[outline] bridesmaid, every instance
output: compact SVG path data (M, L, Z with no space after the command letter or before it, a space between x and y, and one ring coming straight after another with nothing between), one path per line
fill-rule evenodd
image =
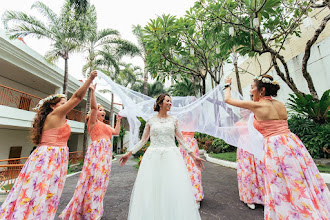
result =
M264 155L263 162L266 169L264 174L265 188L265 199L264 218L268 220L273 219L329 219L330 213L330 193L315 164L309 153L299 138L288 129L287 112L285 106L281 102L272 99L280 88L277 82L269 75L262 75L253 80L250 92L254 101L243 101L232 98L230 90L231 82L230 78L226 79L225 92L225 99L226 103L253 111L255 116L254 123L255 128L264 136Z
M22 169L14 185L7 198L2 205L0 209L0 219L50 220L54 218L60 199L66 178L68 163L68 157L69 153L67 143L71 131L69 126L66 121L66 114L69 112L82 101L89 86L93 80L97 75L97 71L93 71L90 76L82 86L75 92L71 98L67 101L65 96L61 94L52 95L40 101L36 108L38 110L33 122L32 135L32 140L34 144L38 146L29 157Z
M121 116L117 117L117 121L115 129L104 123L104 119L106 114L104 108L96 103L95 89L95 85L91 87L91 112L87 117L88 129L92 142L89 147L85 157L83 168L76 187L73 197L59 217L62 219L73 219L96 220L101 219L103 212L103 200L108 186L111 169L112 155L112 150L111 135L118 135L120 131L120 122Z
M196 165L194 161L191 157L184 149L180 144L179 148L184 160L188 170L193 188L195 199L196 199L197 207L200 208L200 203L204 197L204 194L202 184L202 178L201 171ZM194 137L194 132L182 132L182 135L187 144L187 145L191 151L195 153L196 156L200 157L198 144L195 138Z
M253 154L249 153L241 148L237 147L237 175L239 194L240 200L246 204L250 209L255 209L255 204L259 204L264 205L264 195L265 191L264 190L264 164L259 160L255 158ZM241 108L242 119L234 125L238 127L241 126L245 127L248 123L249 115L250 111ZM245 129L239 129L239 133L244 135L246 131ZM246 144L244 139L240 141L242 144Z

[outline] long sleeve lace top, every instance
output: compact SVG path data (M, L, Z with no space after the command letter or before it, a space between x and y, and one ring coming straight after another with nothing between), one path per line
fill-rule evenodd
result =
M151 117L146 123L144 131L141 140L133 147L132 152L134 154L142 148L147 142L150 137L150 146L155 148L160 147L176 147L175 141L175 137L177 140L188 153L192 152L187 145L182 135L179 125L178 119L172 116L168 116L167 118L160 118L156 116Z

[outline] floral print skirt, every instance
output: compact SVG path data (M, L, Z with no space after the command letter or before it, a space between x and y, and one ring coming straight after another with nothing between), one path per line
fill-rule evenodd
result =
M321 220L330 219L330 193L315 164L309 153L299 138L293 133L278 135L266 138L264 144L265 155L264 158L264 163L266 167L265 176L265 207L264 211L265 219L269 220L282 219L306 219Z
M264 204L264 193L265 195L264 186L264 165L261 161L257 159L251 154L241 148L237 148L237 174L239 193L240 200L248 204Z
M112 154L112 145L110 139L102 139L98 141L93 141L90 145L86 153L85 159L82 171L80 176L73 196L71 200L63 211L59 217L62 219L79 220L77 219L89 220L93 220L100 219L103 214L103 200L109 183L109 179L111 170Z
M63 189L66 178L68 165L68 158L69 152L67 146L60 147L44 146L39 146L29 157L22 169L14 185L7 198L2 205L0 209L0 219L4 219L9 220L13 219L26 220L50 220L54 219Z
M204 198L204 194L202 184L202 179L201 172L196 165L194 161L180 145L180 151L186 164L190 177L191 182L193 187L194 195L196 199L196 201L200 201ZM185 137L184 138L187 143L188 143L188 147L194 152L196 156L200 156L198 144L195 138Z

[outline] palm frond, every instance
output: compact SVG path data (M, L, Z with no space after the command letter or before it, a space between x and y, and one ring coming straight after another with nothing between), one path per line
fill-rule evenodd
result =
M50 23L54 24L56 26L60 25L59 24L59 19L57 15L46 5L40 1L36 1L31 7L31 9L35 9L46 18L48 19Z
M53 64L53 63L59 59L59 56L60 58L62 54L60 54L60 53L57 49L54 49L47 51L45 55L45 59L49 62Z
M36 17L27 15L28 14L21 12L7 11L3 14L2 19L3 23L6 29L10 32L11 36L11 38L22 37L29 35L35 36L39 38L44 37L51 38L52 36L51 34L44 23L38 20ZM9 23L14 23L10 26Z
M117 39L110 40L108 43L111 44L115 44L115 51L118 56L118 57L122 57L126 55L133 57L133 56L140 55L141 53L140 49L133 43L129 41L117 38Z

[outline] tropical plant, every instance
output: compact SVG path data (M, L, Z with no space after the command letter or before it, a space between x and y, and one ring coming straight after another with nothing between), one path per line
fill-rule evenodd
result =
M120 63L120 67L122 67L119 71L118 77L115 78L115 82L126 87L131 88L136 82L140 82L138 80L138 77L143 75L142 71L141 73L141 68L138 66L134 66L133 64L129 63Z
M143 71L144 83L143 82L144 87L143 94L148 95L148 72L146 56L146 42L143 41L143 40L145 33L143 32L143 28L139 25L133 25L132 27L132 31L133 33L136 37L137 38L139 51L138 56L139 56L143 59L144 65Z
M199 89L200 86L198 84L196 85L193 84L193 82L186 78L182 78L184 79L180 82L177 82L170 87L169 92L174 96L196 96L195 92L195 89Z
M196 131L194 136L198 143L199 148L202 149L207 150L205 151L209 152L210 146L211 146L213 141L215 138L213 136L209 136L209 135L197 132Z
M90 73L93 69L101 69L113 79L115 78L110 73L119 74L119 59L125 55L134 55L138 52L138 48L135 45L128 41L124 40L119 37L119 32L110 28L98 30L97 25L97 16L94 5L88 5L86 12L87 21L89 21L90 31L83 41L82 46L84 52L87 53L86 64L83 66L82 71L85 77L88 77ZM83 145L83 155L85 155L87 147L87 125L85 122ZM113 110L113 102L114 98L112 93L111 107L110 112L110 121L112 124ZM90 91L88 91L87 96L86 109L90 109Z
M148 88L148 96L156 98L154 97L156 97L161 94L167 93L166 89L165 88L163 83L159 81L155 81L154 83L149 83L147 84ZM144 89L144 83L142 81L138 81L130 88L133 90L138 92L143 93Z
M124 126L121 126L120 129L119 137L121 141L121 149L123 149L123 146L124 142L123 144L125 133L126 135L126 131Z
M215 138L212 143L211 147L209 148L209 152L218 153L232 152L236 150L236 147L232 146L228 144L224 141L221 139Z
M237 36L245 36L245 40L241 41L238 50L241 54L258 55L268 54L271 58L267 72L274 67L277 74L289 87L295 93L304 94L297 86L292 77L285 58L280 51L285 50L284 44L294 35L300 38L300 26L310 11L314 8L330 7L327 0L317 1L266 0L260 1L255 0L249 1L217 0L219 1L207 0L202 0L195 3L194 9L201 16L195 18L202 21L208 20L231 28L232 32L235 30ZM314 99L319 99L311 77L307 69L307 63L310 57L311 48L321 34L330 18L330 14L326 13L320 25L315 31L311 39L307 41L302 62L302 75L306 80L310 93ZM222 42L227 43L227 40Z
M301 115L291 115L288 121L289 126L290 130L298 136L301 140L313 158L323 158L329 156L327 152L330 152L330 142L329 144L330 136L330 123L320 124L316 122Z
M66 1L61 10L59 15L55 14L52 9L43 3L39 1L32 5L31 9L36 9L44 18L42 21L33 16L22 12L6 11L3 15L2 19L5 27L11 35L11 38L24 37L30 35L39 38L46 38L52 42L51 49L47 52L45 56L48 61L52 62L56 60L60 57L64 59L64 74L63 93L67 95L68 71L68 61L70 53L72 53L80 50L79 42L83 37L82 33L86 34L89 27L85 25L86 23L86 17L82 16L76 17L69 1Z
M224 63L229 59L230 52L221 49L219 40L221 27L217 24L210 22L199 21L194 17L196 12L190 9L184 17L180 18L169 15L163 15L151 20L144 29L145 33L144 40L146 43L148 69L152 76L162 80L170 75L175 81L178 76L191 76L202 82L201 93L205 95L206 89L206 77L210 76L212 83L218 84L222 76Z
M295 112L316 122L320 124L329 123L330 121L330 89L326 91L325 91L320 100L316 100L310 95L293 94L289 94L290 96L291 97L287 100L289 101L287 105L291 109Z
M86 12L89 4L89 1L87 0L70 0L71 7L72 6L73 6L78 16L79 15L80 15Z

